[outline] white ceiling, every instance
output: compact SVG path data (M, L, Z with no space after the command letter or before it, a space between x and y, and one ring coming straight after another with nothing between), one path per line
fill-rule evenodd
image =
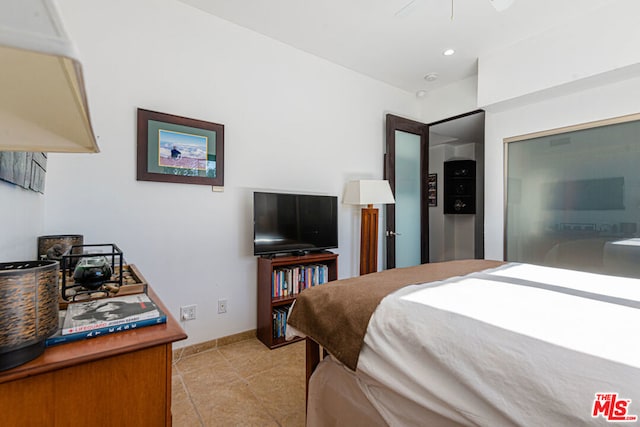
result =
M498 12L491 4L490 0L179 0L209 13L378 80L411 92L428 91L477 74L477 59L487 53L558 26L617 0L515 0L513 5L503 12ZM438 73L438 79L429 83L423 78L430 73ZM441 53L448 48L456 49L456 54L447 58Z

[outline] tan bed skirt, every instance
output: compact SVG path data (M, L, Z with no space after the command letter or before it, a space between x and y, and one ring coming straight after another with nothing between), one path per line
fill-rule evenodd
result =
M403 399L403 406L419 413L424 426L443 427L461 427L459 424L436 413L407 401L391 390L378 383L361 372L355 373L350 370L331 357L326 357L318 366L310 381L308 395L306 427L369 427L388 426L378 409L371 403L363 389L367 387L377 394L384 393L393 395L395 399Z

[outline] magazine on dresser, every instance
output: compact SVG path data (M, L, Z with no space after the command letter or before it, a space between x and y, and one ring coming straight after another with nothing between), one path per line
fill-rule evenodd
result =
M65 335L105 328L153 319L157 319L165 315L154 301L147 294L141 293L139 294L127 295L89 301L76 302L68 305L60 334Z
M87 339L109 334L133 330L149 326L163 324L167 322L167 316L163 313L160 317L135 321L127 323L74 333L62 335L60 330L55 334L45 340L45 346L50 347L56 345ZM66 311L61 311L63 317Z

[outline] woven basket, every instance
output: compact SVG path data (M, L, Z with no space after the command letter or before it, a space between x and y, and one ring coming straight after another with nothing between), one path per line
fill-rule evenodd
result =
M68 251L74 245L83 245L83 235L74 235L71 234L67 235L54 235L38 236L38 250L37 259L40 260L46 259L55 260L59 260L61 257L53 257L49 256L48 252L54 245L60 245L60 249L64 252ZM74 253L81 253L81 248L74 249Z
M28 261L26 262L0 263L0 370L8 369L26 362L40 355L44 350L45 339L58 330L58 281L59 263L55 261Z

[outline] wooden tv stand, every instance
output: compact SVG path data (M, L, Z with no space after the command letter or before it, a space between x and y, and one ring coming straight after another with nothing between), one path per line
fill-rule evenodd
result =
M167 323L75 342L57 345L46 349L43 355L27 363L12 369L0 372L0 413L2 417L2 425L25 426L171 426L171 382L172 342L185 339L187 335L149 286L148 292L152 299L159 304L167 315Z
M274 271L280 268L299 266L306 266L312 264L322 264L328 267L328 281L337 280L338 275L337 254L329 252L320 252L303 255L296 255L267 258L263 257L258 258L258 292L257 335L258 339L271 349L295 342L302 338L296 338L287 342L284 337L274 338L273 310L277 308L290 306L295 300L297 295L278 297L272 296L272 278Z

